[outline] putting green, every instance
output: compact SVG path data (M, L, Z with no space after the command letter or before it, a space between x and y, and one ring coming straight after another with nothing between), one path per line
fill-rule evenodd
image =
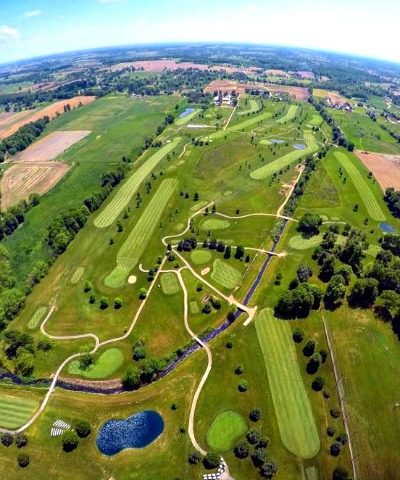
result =
M284 116L277 120L277 123L284 123L293 120L297 112L299 106L291 104L287 112Z
M165 295L172 295L176 293L178 293L180 288L175 274L171 272L167 272L167 273L162 274L160 278L161 287Z
M304 238L300 235L295 235L289 239L289 246L294 249L299 250L305 250L310 248L314 248L319 245L322 241L322 234L321 234L308 238Z
M35 312L30 319L28 323L28 328L32 330L33 329L37 328L40 322L43 318L47 311L47 307L43 306L40 306Z
M290 452L304 459L312 458L320 451L320 441L309 399L305 388L297 359L296 350L292 338L292 331L289 322L275 318L271 309L264 309L257 315L255 323L257 334L263 355L275 411L277 417L280 434L283 443Z
M317 114L313 114L310 120L309 119L309 124L312 126L320 126L322 122L322 118L321 116Z
M218 283L224 287L228 289L233 289L238 284L242 277L242 273L228 263L220 259L216 259L213 264L213 269L211 274L211 278Z
M190 257L193 263L197 264L198 265L202 265L207 263L211 261L212 257L212 253L207 250L202 250L198 249L200 250L193 250L191 253Z
M230 226L230 222L228 220L224 220L215 218L208 218L200 223L200 228L204 230L220 230L228 228Z
M24 425L32 416L39 406L39 402L35 400L2 395L0 397L0 427L13 429Z
M245 434L248 428L246 421L241 415L233 411L225 411L217 416L214 420L209 429L206 436L206 441L209 447L213 450L221 452L225 452L231 449L237 440Z
M72 375L79 375L91 379L103 379L110 376L120 368L124 361L124 356L122 352L119 348L113 347L105 350L95 362L88 369L84 370L80 369L79 360L72 361L68 366L68 373Z
M104 282L105 286L109 287L110 288L120 288L124 286L126 282L130 269L126 268L127 267L117 265L110 274L109 274L105 277Z

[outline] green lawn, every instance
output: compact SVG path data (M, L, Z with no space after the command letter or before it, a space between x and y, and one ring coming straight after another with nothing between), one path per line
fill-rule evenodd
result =
M200 265L208 263L212 258L212 254L208 250L196 249L191 252L190 257L191 261L197 265Z
M163 273L160 278L161 287L163 291L166 295L172 295L179 292L180 288L177 278L175 274L171 272L166 272L168 273Z
M220 259L216 259L213 264L211 276L212 279L227 289L232 289L236 287L242 277L242 273L234 267L225 261Z
M79 360L72 361L68 366L68 374L73 375L79 375L89 379L103 379L110 376L120 368L124 361L124 356L121 350L118 348L113 347L105 350L89 368L81 370L79 363Z
M220 452L225 452L231 449L239 438L246 433L248 428L245 419L239 414L233 411L226 411L219 414L214 420L207 433L206 440L208 445L212 450Z
M238 110L237 113L239 116L248 115L252 114L257 112L259 108L258 102L254 99L250 98L249 101L249 108L245 110Z
M15 396L0 395L0 427L14 429L19 427L28 421L35 412L39 406L39 402L33 399L26 398L22 398Z
M287 112L284 116L277 120L277 122L281 124L292 121L295 117L299 107L297 106L299 105L291 104Z
M256 322L257 334L263 353L276 415L278 422L282 442L290 452L304 459L312 458L317 455L320 449L320 441L315 421L306 389L301 375L294 345L291 335L291 329L288 322L274 317L271 309L264 309L257 315Z
M227 220L220 219L216 218L209 218L201 222L200 227L201 229L206 230L222 230L227 228L230 226L230 222Z

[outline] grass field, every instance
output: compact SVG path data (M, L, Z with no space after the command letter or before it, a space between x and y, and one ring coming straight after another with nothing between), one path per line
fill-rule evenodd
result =
M118 348L113 347L106 350L99 357L89 368L82 370L79 365L79 360L72 361L68 366L68 374L73 375L79 375L89 379L103 379L108 377L114 373L120 368L124 361L124 356L121 350Z
M314 153L318 150L318 146L312 133L308 132L304 132L304 137L307 147L303 150L297 150L290 152L275 160L255 170L250 173L251 178L258 180L263 179L293 163L300 160L302 158L307 155Z
M360 172L353 163L354 156L352 156L343 152L335 152L335 156L347 173L362 199L369 214L375 221L384 221L386 217L375 197L368 184L366 179L362 176Z
M160 278L161 287L164 294L168 295L172 295L179 292L180 288L175 274L170 272L166 272L168 273L163 273Z
M250 100L249 98L249 108L245 110L238 110L237 113L239 116L248 115L252 114L258 111L259 107L259 106L256 100L251 98Z
M36 310L34 314L31 318L28 323L28 328L32 330L38 327L40 322L44 317L47 311L47 307L43 306L41 306Z
M201 229L206 230L220 230L228 228L230 226L230 222L227 220L220 219L216 218L210 218L201 222L200 227Z
M198 115L201 110L199 109L195 109L194 111L182 118L178 118L175 120L175 124L179 126L185 125L197 115Z
M274 317L271 309L264 309L258 315L256 322L257 334L263 354L281 437L283 443L290 452L304 459L308 459L317 455L320 449L320 441L309 399L301 375L294 345L291 335L291 328L287 321L279 320Z
M246 433L248 427L244 418L239 414L233 411L225 411L217 416L211 425L207 433L206 440L207 444L212 450L220 452L226 452L232 448L237 440Z
M0 397L0 427L14 429L26 423L37 409L40 404L35 400L27 398L21 398L2 395Z
M110 226L119 216L129 203L133 196L147 176L152 173L153 169L177 146L181 139L180 137L176 137L170 143L163 146L147 160L145 162L142 166L135 170L118 190L116 194L96 218L94 222L95 226L99 228L104 228Z
M297 106L299 105L291 104L286 114L282 117L277 120L277 123L282 124L293 120L295 117L299 107Z
M123 285L129 272L135 267L146 248L149 241L160 219L164 209L178 185L177 179L164 179L131 232L121 247L117 255L117 267L105 278L105 284L113 289Z
M242 276L241 272L234 267L233 267L228 263L220 259L216 259L213 264L213 270L212 268L211 278L218 283L224 287L228 289L232 289L236 287L240 280Z
M212 255L208 250L204 250L198 249L197 250L193 250L190 255L190 258L192 262L198 265L200 265L208 263L212 259Z

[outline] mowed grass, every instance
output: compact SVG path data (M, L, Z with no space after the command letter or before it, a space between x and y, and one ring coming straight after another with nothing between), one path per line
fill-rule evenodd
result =
M118 287L124 282L127 275L136 265L145 250L150 239L160 219L166 205L177 187L179 182L175 179L164 179L131 232L121 247L117 255L117 267L105 278L105 284L112 288Z
M276 416L282 441L286 448L293 454L305 459L313 458L320 451L320 441L310 403L301 374L294 345L291 334L291 329L288 322L275 318L271 309L264 309L257 316L255 324L259 341L263 354Z
M193 250L190 255L190 258L192 262L198 265L202 265L208 263L212 258L212 254L207 250Z
M230 226L230 222L227 220L220 219L214 218L210 218L205 220L200 224L200 228L204 230L220 230L228 228Z
M236 287L242 277L242 273L228 263L220 259L216 259L213 264L213 270L212 268L211 278L218 283L224 287L228 289L232 289Z
M361 174L354 164L350 155L343 152L334 152L335 156L350 178L363 201L369 215L376 221L384 221L386 217L378 202L370 188L365 178Z
M121 350L118 348L113 347L106 350L100 356L89 368L82 370L79 365L79 360L75 360L68 365L68 373L72 375L79 375L89 379L103 379L110 376L118 370L124 361L124 356Z
M277 123L281 123L280 124L291 121L293 120L296 114L298 109L298 105L292 104L291 104L287 112L284 116L277 120Z
M39 324L44 317L47 311L47 307L43 306L40 306L35 312L32 316L28 323L28 327L31 331L32 330L38 327Z
M296 150L288 153L284 155L276 160L269 163L251 172L250 175L253 179L259 180L267 177L282 169L291 164L299 160L303 157L316 152L318 150L318 146L312 133L308 132L304 132L304 137L307 147L303 150Z
M142 165L138 169L133 172L119 189L116 194L99 214L94 221L95 226L99 228L104 228L110 226L117 218L127 206L143 181L163 159L165 157L177 146L181 139L180 137L176 137L170 143L163 146L155 153Z
M167 295L174 295L172 294L178 293L180 288L175 274L171 272L168 272L161 275L160 280L162 291Z
M249 102L250 104L250 108L246 110L236 112L240 116L256 113L259 107L259 106L256 100L254 99L250 99Z
M0 396L0 427L13 429L21 426L29 420L37 409L39 405L37 401L32 399L3 396Z
M211 425L206 436L206 442L211 449L220 452L225 452L231 449L237 440L246 433L248 426L243 416L233 411L225 411L217 416Z
M196 109L191 113L182 118L179 118L175 120L175 124L179 126L184 125L186 124L196 116L200 111L200 109Z

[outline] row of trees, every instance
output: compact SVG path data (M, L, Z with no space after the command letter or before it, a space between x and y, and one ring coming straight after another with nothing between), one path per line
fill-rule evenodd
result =
M400 218L400 191L395 191L395 189L390 187L385 190L385 192L384 199L387 204L389 209L392 213L394 217L399 218Z

